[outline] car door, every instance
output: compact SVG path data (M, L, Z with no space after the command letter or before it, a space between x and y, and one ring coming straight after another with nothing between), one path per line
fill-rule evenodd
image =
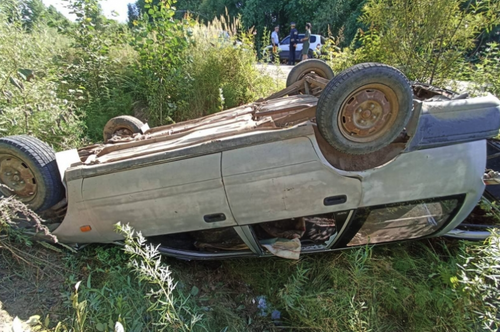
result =
M281 59L288 59L289 55L289 48L290 38L288 35L287 37L283 39L280 43L280 50L281 50L279 54Z
M299 34L298 38L299 40L298 44L297 42L296 51L296 59L300 59L301 53L302 53L303 43L303 42L299 41L301 40L306 36L303 34Z
M114 224L118 222L129 224L136 229L141 231L147 236L176 233L236 225L229 208L221 178L221 153L207 155L164 163L148 164L120 171L88 177L83 179L83 198L87 207L94 219L94 223L104 237L105 242L119 237L113 232Z
M361 183L359 179L340 175L337 171L320 159L316 153L308 137L298 137L290 139L267 143L223 152L222 163L222 171L224 184L233 216L239 225L245 225L257 223L352 209L357 207L361 198Z

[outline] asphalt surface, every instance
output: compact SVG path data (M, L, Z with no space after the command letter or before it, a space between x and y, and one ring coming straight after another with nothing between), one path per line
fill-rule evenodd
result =
M286 81L287 77L293 66L289 65L285 65L265 64L257 64L256 66L259 70L260 71L269 75L274 78L280 79L281 80Z

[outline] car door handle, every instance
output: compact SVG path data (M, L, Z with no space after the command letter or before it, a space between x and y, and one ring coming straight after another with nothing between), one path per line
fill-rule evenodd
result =
M214 222L225 221L226 219L226 218L225 214L221 213L216 213L218 214L205 215L204 217L204 221L208 223Z
M346 195L341 195L337 196L334 196L328 197L324 199L324 204L325 206L329 206L341 204L345 203L347 200L347 199Z

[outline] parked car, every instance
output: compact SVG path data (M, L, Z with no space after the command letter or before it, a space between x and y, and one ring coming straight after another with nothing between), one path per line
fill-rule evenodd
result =
M308 58L314 58L317 51L321 49L321 46L325 44L326 40L323 36L315 34L311 34L310 41L310 45L308 53ZM288 61L290 54L290 35L281 40L278 50L279 54L279 61ZM268 45L264 50L264 57L269 57L270 61L274 61L272 50L272 45ZM300 61L302 52L303 43L301 42L297 44L296 51L296 61ZM305 35L300 33L298 39L301 40Z
M125 116L110 119L104 130L105 143L56 153L46 144L31 136L0 137L0 182L9 188L0 187L4 195L14 195L44 216L59 241L66 243L111 243L122 239L114 230L115 223L128 224L156 243L164 254L191 259L204 259L277 255L296 259L299 254L330 251L370 244L377 244L445 235L454 229L468 216L483 194L486 159L486 140L497 135L500 127L500 102L495 96L472 98L423 84L410 84L404 75L393 67L374 63L356 65L337 75L322 61L314 59L301 62L290 72L286 88L262 100L190 121L152 128L133 117Z

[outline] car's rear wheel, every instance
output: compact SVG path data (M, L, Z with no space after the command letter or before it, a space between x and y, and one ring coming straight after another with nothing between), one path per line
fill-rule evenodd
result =
M399 70L383 64L373 63L364 63L352 67L344 71L331 80L322 93L318 102L316 117L319 130L327 142L339 151L350 154L366 154L380 149L391 143L401 133L411 116L413 95L409 81Z
M64 195L64 189L60 177L55 158L55 153L49 145L33 137L21 135L23 136L13 136L0 138L0 196L10 196L15 195L17 199L28 205L34 212L39 212L49 208L61 201Z
M308 74L315 74L321 77L329 80L334 77L334 73L332 69L323 61L318 59L308 59L302 61L293 68L288 75L286 85L287 87L300 80Z
M103 137L105 142L111 138L116 135L132 135L141 131L141 128L145 125L140 120L132 116L121 116L115 117L109 120L106 124L103 131Z

